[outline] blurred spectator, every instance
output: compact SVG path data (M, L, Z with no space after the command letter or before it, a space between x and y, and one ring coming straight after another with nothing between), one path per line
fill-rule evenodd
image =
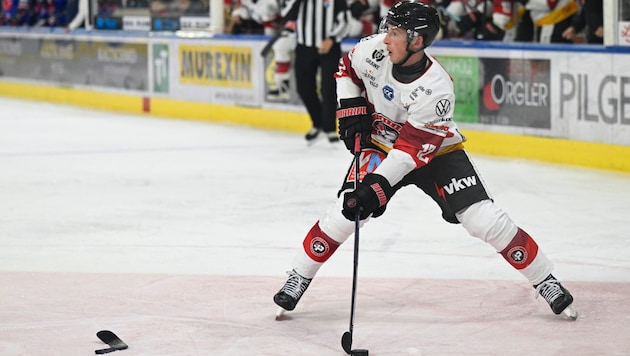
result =
M603 37L604 33L603 24L603 0L582 0L583 2L579 12L573 16L572 25L563 32L563 37L573 42L575 42L578 33L585 31L585 38L587 43L596 44L603 44Z
M160 0L152 0L150 3L150 15L153 17L164 17L168 16L169 12L169 10L167 2Z
M572 16L578 12L579 8L575 0L528 0L518 13L519 19L515 41L547 43L571 43L573 42L563 37L563 32L572 25ZM509 0L494 0L502 3Z
M123 7L128 8L149 8L149 0L127 0L125 6Z
M47 27L65 26L66 22L66 0L36 0L34 9L35 23L31 26L40 27L42 26Z
M174 4L174 11L173 15L178 16L209 16L209 5L207 1L195 0L176 0Z
M34 13L33 11L34 7L33 0L3 0L4 18L6 25L13 26L30 26L34 18Z
M262 24L255 20L252 14L253 2L244 0L232 8L228 25L225 32L229 34L264 34L264 28Z
M122 2L119 0L98 0L97 7L98 5L97 16L104 17L106 17L113 16L115 12L116 12L118 8L122 7Z
M448 3L446 7L440 6L442 19L446 20L447 36L449 38L471 39L478 40L502 40L504 36L505 31L493 22L493 2L490 0L455 0Z

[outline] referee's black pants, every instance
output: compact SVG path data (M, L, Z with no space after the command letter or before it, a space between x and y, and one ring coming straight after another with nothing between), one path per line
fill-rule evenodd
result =
M295 50L295 66L297 91L311 119L314 128L322 129L325 132L332 132L336 131L336 109L337 105L336 84L334 74L338 69L338 62L341 56L341 48L340 44L336 43L327 54L319 54L317 47L309 47L298 44ZM318 67L320 70L320 77L321 91L318 95L317 75Z

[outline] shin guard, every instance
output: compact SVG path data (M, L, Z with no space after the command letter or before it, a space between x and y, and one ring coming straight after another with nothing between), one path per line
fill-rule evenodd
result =
M505 249L503 249L500 253L516 270L521 270L527 267L535 259L538 252L538 246L536 243L526 232L519 228L516 234Z
M340 245L339 243L331 238L322 231L319 225L319 220L311 229L308 233L303 242L303 247L305 252L313 261L321 263L327 261Z

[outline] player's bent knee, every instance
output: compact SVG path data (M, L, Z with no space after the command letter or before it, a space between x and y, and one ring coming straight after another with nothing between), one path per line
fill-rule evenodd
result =
M319 224L322 230L323 231L334 240L341 244L347 240L350 235L355 231L355 222L351 221L344 217L342 213L343 196L340 196L320 220ZM360 222L361 227L370 219L368 218Z
M518 228L504 211L497 206L490 200L483 200L472 205L456 214L459 221L469 234L482 240L490 244L498 251L502 251L510 242L517 232Z

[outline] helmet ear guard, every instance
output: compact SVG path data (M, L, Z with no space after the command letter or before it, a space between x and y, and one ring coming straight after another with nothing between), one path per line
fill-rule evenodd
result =
M407 42L410 44L417 36L422 36L424 40L423 48L430 46L434 41L440 29L440 21L438 13L435 8L413 0L405 0L395 4L388 12L382 20L379 27L379 32L383 33L395 28L402 28L407 34Z

